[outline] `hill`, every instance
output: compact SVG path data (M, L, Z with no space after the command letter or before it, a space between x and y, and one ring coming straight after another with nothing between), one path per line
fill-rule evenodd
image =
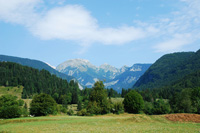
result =
M63 96L72 95L74 91L78 89L78 83L74 82L74 80L71 80L68 84L68 81L57 77L56 75L51 75L48 71L44 70L44 69L40 71L36 69L29 67L20 65L20 64L8 62L0 62L0 86L12 87L19 86L23 86L22 98L30 98L35 95L33 94L45 93L50 95L55 98L55 99L58 103L62 103L64 101L59 98L62 98ZM1 88L1 91L3 91L4 88Z
M185 52L169 54L165 55L156 61L144 74L135 84L133 87L133 88L142 89L148 89L161 88L165 86L169 86L175 82L180 80L184 78L184 77L197 71L200 70L200 51L195 52Z
M43 69L49 71L50 73L55 75L63 79L65 79L69 81L73 79L74 79L74 77L66 75L66 74L61 73L56 70L51 66L48 64L41 61L35 60L24 58L14 57L12 56L0 55L0 62L6 61L7 62L12 62L20 64L24 66L28 66L33 68L41 70Z

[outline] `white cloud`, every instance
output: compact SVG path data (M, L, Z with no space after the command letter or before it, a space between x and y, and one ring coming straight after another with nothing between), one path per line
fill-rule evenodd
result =
M10 0L4 1L6 0L0 0L0 20L13 23L22 24L26 26L30 25L30 24L34 23L34 21L38 18L38 14L36 14L34 9L37 4L41 2L40 0Z
M157 52L161 52L168 51L173 52L180 51L183 46L187 45L192 42L191 37L191 35L189 34L178 34L174 35L171 39L169 39L160 43L153 47L155 48Z
M200 39L200 13L200 7L199 9L200 1L198 0L180 0L180 1L185 3L186 5L182 10L175 12L172 13L170 17L169 15L168 18L164 18L160 19L158 24L152 24L159 29L160 29L159 36L157 37L161 38L161 42L160 40L155 46L152 47L158 52L171 52L178 51L182 49L186 46L191 44L196 41Z
M38 0L0 0L0 20L11 23L21 24L28 28L32 34L42 39L47 40L56 39L76 41L82 46L85 47L80 53L85 52L90 45L97 42L106 45L123 45L130 42L137 40L142 40L146 39L148 43L148 37L153 38L158 43L152 47L158 52L168 52L175 51L181 49L190 44L200 39L200 7L199 9L200 1L198 0L180 0L180 2L186 3L182 10L177 11L170 14L167 17L159 18L155 20L151 20L151 23L136 21L134 26L123 25L118 27L106 27L102 28L98 23L98 20L93 17L89 11L82 6L78 5L65 5L64 7L65 1L63 0L54 0L50 1ZM46 4L50 4L51 6L47 8Z
M133 26L120 26L116 28L110 27L105 28L101 28L98 24L98 22L95 18L91 16L90 12L83 7L79 5L70 5L59 7L55 7L51 9L45 8L45 2L41 0L10 0L5 2L4 0L0 0L0 19L7 22L16 23L24 25L35 35L41 38L46 40L55 39L70 40L79 42L82 46L86 46L90 45L95 42L97 42L108 45L112 44L113 45L118 45L127 43L136 40L146 37L148 35L144 28L137 28ZM63 3L63 0L59 0L61 1L57 3ZM40 11L38 13L38 6ZM37 11L36 9L37 6Z

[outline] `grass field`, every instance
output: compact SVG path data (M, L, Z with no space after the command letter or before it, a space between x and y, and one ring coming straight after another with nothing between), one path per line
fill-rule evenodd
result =
M24 133L31 132L103 132L110 133L126 132L130 133L137 132L153 132L151 133L158 132L167 132L182 133L187 132L195 133L195 132L199 133L200 131L200 123L184 123L168 121L164 116L151 116L140 114L136 115L128 114L124 114L118 115L108 114L110 115L98 116L87 117L73 116L51 116L47 117L27 118L21 118L6 120L0 120L0 132L26 132Z
M0 86L0 96L9 94L15 96L17 96L20 100L22 92L23 91L23 87L21 85L18 89L18 87L8 87Z

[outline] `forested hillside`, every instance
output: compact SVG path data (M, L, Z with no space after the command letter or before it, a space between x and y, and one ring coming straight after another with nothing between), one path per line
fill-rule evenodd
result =
M181 79L187 75L192 73L198 70L200 70L200 60L199 55L200 57L200 51L195 52L197 53L191 52L185 52L169 54L165 55L156 61L144 74L135 84L133 87L133 88L142 89L148 89L159 88L170 85L176 81L180 80Z
M44 70L40 70L14 63L8 62L0 62L0 86L24 86L22 96L22 98L33 98L31 97L35 94L44 93L51 95L58 103L62 103L64 101L60 98L65 97L66 100L71 99L74 92L78 90L78 83L77 83L72 80L69 82L66 80L59 78L55 75L51 75L48 71ZM71 98L66 98L68 96Z
M69 76L67 75L59 72L46 63L45 63L41 61L35 60L24 58L14 57L12 56L0 55L0 59L1 63L3 61L8 62L12 62L20 64L24 66L28 66L33 68L41 70L43 69L48 71L52 74L54 74L59 77L63 79L65 79L69 81L73 79L75 77Z

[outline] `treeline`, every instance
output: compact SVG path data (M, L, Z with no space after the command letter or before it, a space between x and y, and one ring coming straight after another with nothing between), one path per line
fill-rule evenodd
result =
M26 99L27 98L32 98L35 94L45 93L50 95L55 99L57 103L63 104L70 103L77 103L77 99L76 98L79 92L79 90L78 83L73 80L69 82L60 78L56 77L55 75L51 75L48 71L44 70L40 70L25 66L20 65L15 63L7 62L0 62L0 85L3 86L21 86L25 87L23 89L22 98Z
M153 104L159 100L157 99L162 99L162 102L164 102L159 104L162 105L166 105L165 108L167 108L168 111L167 112L163 111L163 115L165 113L200 113L200 70L186 76L183 78L171 84L172 85L165 86L161 88L151 89L137 90L143 97L143 98L146 102L146 106L148 106L148 108L153 108ZM150 111L147 113L151 114L154 112Z

